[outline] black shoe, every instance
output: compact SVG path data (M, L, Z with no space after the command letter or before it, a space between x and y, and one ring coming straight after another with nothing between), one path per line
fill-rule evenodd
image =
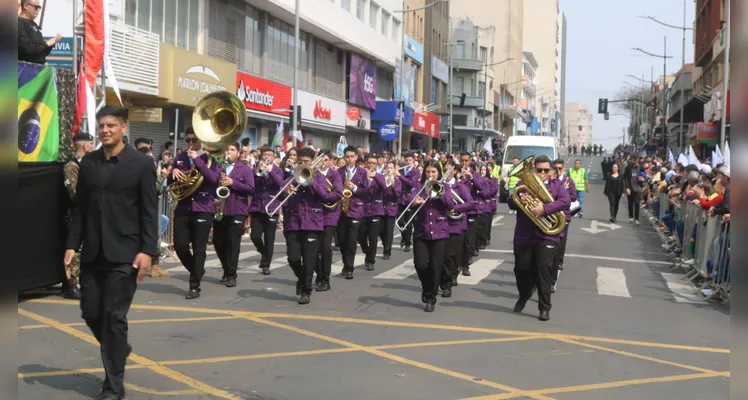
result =
M458 286L458 283L457 278L453 278L451 282L451 286L454 287Z
M555 293L556 291L556 284L554 283L551 287L550 291L551 293Z
M389 260L391 255L389 254L384 254L383 257L384 260Z
M322 284L322 280L321 278L317 278L314 283L314 287L318 287Z
M404 248L404 252L410 252L411 247L410 244L406 244Z
M301 295L303 285L301 281L297 281L296 286L296 295Z
M550 319L549 315L549 311L540 311L538 319L541 321L547 321Z
M428 301L426 295L422 293L422 298L421 296L422 303L426 304Z
M368 271L374 271L375 267L374 268L374 263L365 263L365 270Z
M270 275L270 272L269 267L262 267L262 274L265 275Z
M189 289L189 290L186 296L186 299L190 300L191 299L195 299L200 297L200 293L199 289Z
M448 298L451 297L452 293L451 285L447 285L444 289L442 293L442 297L444 298Z
M329 291L331 288L329 282L324 281L319 284L319 285L316 289L316 291L321 292L325 291Z
M430 302L428 303L427 303L424 309L425 312L434 312L435 308L435 303Z
M471 276L471 274L469 268L465 267L462 270L462 275L465 276Z
M514 312L517 313L521 312L525 307L527 300L521 299L519 299L515 305L513 309Z
M345 279L352 280L353 278L353 271L351 270L347 271L344 271L342 274Z
M615 219L611 218L610 217L609 222L613 223L615 221L613 220Z
M475 250L474 251L472 255L473 257L477 257L479 255L479 251L477 249Z
M107 391L108 392L103 392L98 395L95 399L96 400L125 400L126 398L125 392L118 395Z
M563 263L560 263L558 268L561 272L564 268L564 267Z
M228 282L228 278L227 275L223 275L219 282L220 283L224 284Z
M235 287L237 283L236 282L236 278L232 278L227 278L227 280L225 284L225 286L231 288L231 287Z
M72 287L70 288L69 288L63 292L63 297L66 299L80 300L82 296L80 289L76 287Z
M306 294L302 294L299 299L298 303L301 304L309 304L310 302L310 295Z

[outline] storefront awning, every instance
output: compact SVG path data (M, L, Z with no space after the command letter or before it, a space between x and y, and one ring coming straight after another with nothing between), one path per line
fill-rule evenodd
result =
M510 119L524 118L524 116L522 112L518 107L514 106L509 106L505 105L500 108L500 113Z
M485 132L485 136L499 137L504 136L502 132L492 129L488 128L484 129L479 127L466 127L454 126L456 136L462 133L474 135L477 134L482 134Z
M686 104L683 113L684 123L694 123L701 122L703 119L704 107L705 103L697 97L692 97ZM668 120L668 123L680 123L680 110L674 112Z

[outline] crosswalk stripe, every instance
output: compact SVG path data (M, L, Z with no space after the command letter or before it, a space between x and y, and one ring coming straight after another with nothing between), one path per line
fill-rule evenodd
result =
M693 294L694 290L692 286L683 283L681 279L684 275L663 272L662 275L676 302L681 303L703 303L703 297L699 294Z
M409 260L391 269L373 277L376 279L404 279L411 275L416 273L414 266L413 260Z
M492 226L497 226L499 225L499 221L500 221L505 217L502 215L495 217L492 222Z
M337 276L341 274L344 266L342 259L341 261L336 262L331 265L331 276ZM354 260L354 267L362 266L365 262L365 255L361 254L356 254Z
M596 282L598 294L603 295L622 297L630 298L631 297L626 284L626 278L624 274L623 269L602 267L598 266L597 269L597 277Z
M471 275L469 276L461 276L457 279L459 284L470 285L476 285L482 280L489 276L491 272L502 264L504 260L477 259L471 264L469 268Z

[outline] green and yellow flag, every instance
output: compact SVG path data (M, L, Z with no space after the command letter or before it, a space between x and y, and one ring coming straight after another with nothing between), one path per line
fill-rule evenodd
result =
M18 63L18 162L53 162L57 161L59 149L59 126L58 103L54 69L34 64Z

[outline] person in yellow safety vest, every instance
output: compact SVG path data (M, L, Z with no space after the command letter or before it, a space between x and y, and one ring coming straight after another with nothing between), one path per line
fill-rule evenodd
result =
M589 193L589 188L588 173L585 169L581 167L581 161L578 159L574 161L574 168L570 169L568 173L575 185L577 190L577 198L580 204L580 210L578 214L579 219L583 217L584 209L584 197L585 193Z
M518 183L520 179L514 176L507 176L505 183L505 187L507 190L507 197L511 197L514 190ZM513 168L518 165L520 161L519 158L512 158L512 166L506 171L508 175ZM514 214L517 212L510 209L509 214Z

